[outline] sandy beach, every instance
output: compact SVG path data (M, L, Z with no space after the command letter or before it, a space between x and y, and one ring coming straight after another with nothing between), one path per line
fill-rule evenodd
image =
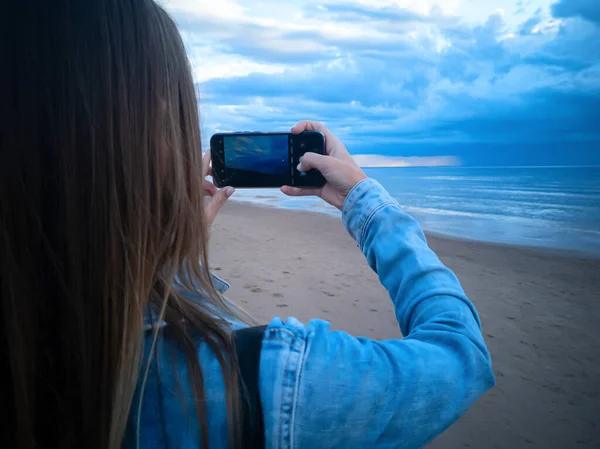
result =
M455 271L469 296L480 312L485 338L492 354L497 386L477 403L463 418L428 447L437 449L480 448L543 448L547 449L600 448L600 259L588 259L573 254L464 241L428 236L429 243L445 264ZM354 242L343 229L340 218L324 214L267 208L231 201L222 210L213 228L211 239L211 268L233 285L227 296L248 310L260 323L266 323L274 316L293 316L305 321L315 318L329 320L333 327L353 334L382 340L401 336L389 297Z

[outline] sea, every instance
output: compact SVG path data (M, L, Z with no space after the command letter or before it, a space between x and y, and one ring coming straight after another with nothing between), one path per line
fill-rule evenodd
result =
M600 255L600 167L386 167L365 169L367 175L379 181L410 215L417 219L424 229L432 233L464 239L516 245L570 250L580 253ZM282 208L309 210L340 215L339 211L315 197L289 198L276 189L239 189L234 196L238 200Z

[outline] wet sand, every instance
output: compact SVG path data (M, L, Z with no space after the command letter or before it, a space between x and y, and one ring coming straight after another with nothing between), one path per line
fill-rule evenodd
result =
M429 243L445 264L455 271L481 316L485 338L492 355L497 385L453 426L428 447L435 449L476 448L543 448L547 449L600 448L600 259L586 258L573 254L464 241L428 236ZM246 309L261 323L266 323L274 316L294 316L306 322L312 318L328 319L334 328L375 339L397 338L401 336L388 295L366 263L355 243L346 233L338 217L315 213L274 209L230 201L222 210L213 228L211 240L211 264L213 270L232 284L227 296Z

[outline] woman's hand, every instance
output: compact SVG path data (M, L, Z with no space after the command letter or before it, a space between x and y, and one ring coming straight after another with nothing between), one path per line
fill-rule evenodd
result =
M280 190L285 194L291 196L302 196L315 195L341 210L347 195L356 184L367 177L353 159L343 144L321 123L309 121L301 121L292 128L291 132L295 134L311 130L321 131L325 135L326 155L309 152L305 153L298 168L301 173L315 168L324 176L327 182L322 188L300 188L284 186Z
M209 149L203 154L202 167L202 176L204 192L206 196L210 197L209 201L205 202L205 214L209 227L212 225L218 213L229 197L234 193L235 189L232 187L226 187L219 189L210 181L205 178L208 176L212 176L211 157L211 153Z

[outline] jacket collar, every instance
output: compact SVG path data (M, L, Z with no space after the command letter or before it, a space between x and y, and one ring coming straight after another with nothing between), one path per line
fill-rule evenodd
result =
M222 294L226 292L230 287L230 286L226 281L212 273L210 273L211 278L214 286L217 291ZM153 329L152 323L153 323L156 317L156 311L149 307L148 312L144 316L144 331L149 331ZM159 327L162 327L166 325L166 322L162 321L159 323ZM194 298L198 300L202 300L202 298L194 295ZM188 296L192 296L189 293Z

